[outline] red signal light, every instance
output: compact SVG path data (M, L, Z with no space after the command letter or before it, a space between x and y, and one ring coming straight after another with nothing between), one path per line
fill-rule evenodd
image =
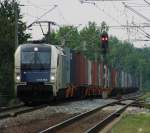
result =
M100 43L103 55L104 54L106 54L108 50L108 42L109 44L108 39L109 41L108 34L106 33L102 33L100 37L100 39L101 43Z
M104 41L108 41L108 37L102 37L101 40Z
M105 39L105 37L102 37L102 41L106 40Z

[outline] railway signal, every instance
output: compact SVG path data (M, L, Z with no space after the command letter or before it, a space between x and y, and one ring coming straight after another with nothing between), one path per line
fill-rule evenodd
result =
M108 34L106 33L102 33L102 35L100 37L101 44L101 48L103 53L104 53L105 55L108 50Z

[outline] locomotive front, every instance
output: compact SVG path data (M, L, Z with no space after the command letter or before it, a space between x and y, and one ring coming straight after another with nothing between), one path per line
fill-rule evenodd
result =
M46 44L22 44L24 45L20 45L15 54L15 68L16 94L18 98L26 103L29 102L37 101L41 101L50 100L53 96L53 81L55 80L55 76L51 74L51 46Z

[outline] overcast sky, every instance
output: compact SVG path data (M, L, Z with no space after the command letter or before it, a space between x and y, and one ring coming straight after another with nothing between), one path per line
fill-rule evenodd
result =
M82 24L83 25L78 28L80 29L86 25L87 25L89 21L95 21L99 26L102 21L104 21L110 26L114 26L127 25L127 22L130 26L133 23L137 25L145 25L150 25L150 21L144 19L138 16L134 13L129 10L130 9L125 8L121 1L105 1L94 2L97 4L89 3L82 3L78 0L20 0L20 4L26 5L25 6L21 6L21 11L24 17L24 21L29 25L30 24L43 14L54 7L54 5L58 5L58 6L46 15L39 20L44 20L55 21L57 24L62 25L73 25L78 26L76 25ZM110 28L109 34L111 34L118 37L119 39L124 40L128 40L128 39L132 42L134 42L135 46L140 47L144 46L149 46L149 42L136 42L133 40L140 39L148 39L144 37L143 32L136 28L131 28L127 30L127 28ZM129 0L125 2L125 3L132 8L142 14L149 19L150 19L150 5L149 5L143 0ZM32 31L33 39L38 39L42 37L42 33L38 27L34 26ZM146 27L148 28L141 29L143 30L150 34L150 28ZM54 29L58 27L53 27ZM146 1L150 2L150 0Z

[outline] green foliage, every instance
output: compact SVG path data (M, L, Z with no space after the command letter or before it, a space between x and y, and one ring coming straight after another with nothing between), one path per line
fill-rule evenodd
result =
M103 33L108 33L109 29L109 28L105 22L103 21L101 24L100 28L100 32Z
M76 27L70 26L63 26L65 27L60 27L59 31L57 31L56 39L59 45L64 45L73 49L76 47L78 46L76 45L80 45L80 38L79 33Z
M86 51L84 52L86 56L90 59L94 60L95 58L99 58L100 54L100 42L99 40L100 36L101 32L100 34L100 30L97 26L96 23L92 22L89 22L88 26L84 27L80 32L80 36L82 44L83 45L85 41L85 43Z
M14 71L13 69L14 63L14 59L15 43L14 45L15 39L15 17L14 6L15 2L13 1L7 0L2 1L4 2L0 2L0 91L1 95L5 95L8 99L13 96L13 92L14 86L13 75ZM17 3L18 21L18 33L19 43L22 43L26 41L29 36L30 35L26 34L25 33L26 26L24 22L22 22L22 16L20 13L20 9Z

